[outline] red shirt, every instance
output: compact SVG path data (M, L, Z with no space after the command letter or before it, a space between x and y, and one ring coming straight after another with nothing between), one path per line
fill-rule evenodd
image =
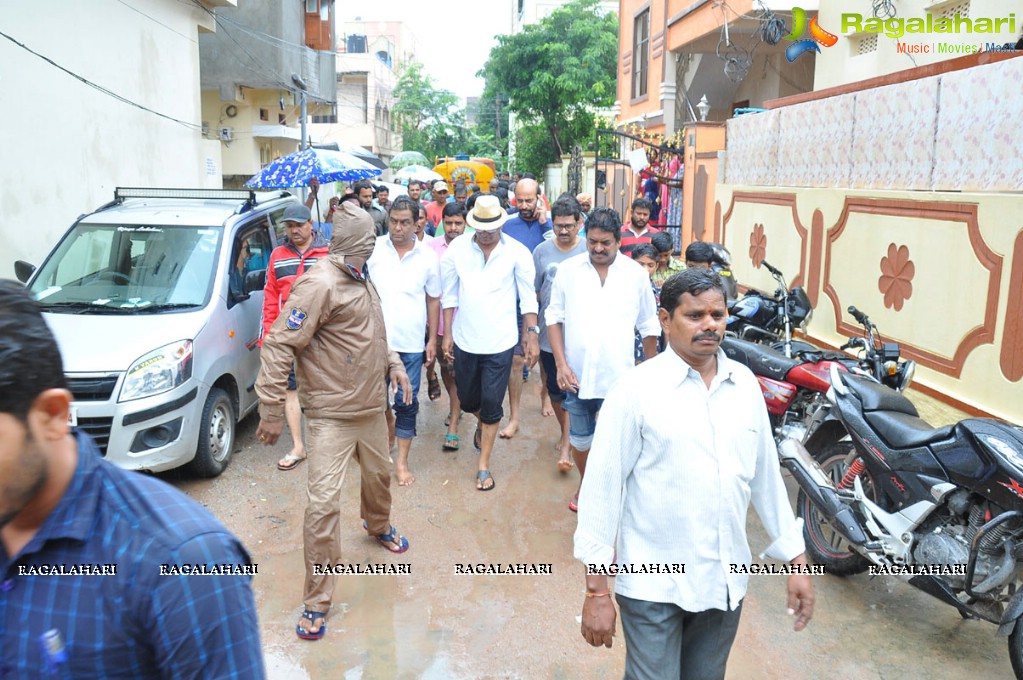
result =
M426 205L426 213L428 221L436 227L440 226L442 222L442 213L447 204L448 203L439 204L435 201L432 201Z

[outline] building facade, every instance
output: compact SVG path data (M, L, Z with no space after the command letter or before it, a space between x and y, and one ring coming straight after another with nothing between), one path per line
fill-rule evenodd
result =
M416 57L416 37L403 22L379 22L356 20L341 23L343 32L338 39L336 69L336 106L329 116L313 118L310 134L319 143L336 143L343 147L365 147L387 162L400 151L402 142L397 123L391 115L395 102L394 92L399 74L404 65Z
M847 309L852 304L869 315L888 341L899 341L904 356L918 362L916 387L969 412L1023 422L1023 174L1016 138L1023 124L1023 54L1018 2L897 3L895 17L872 17L874 3L858 0L821 9L817 23L836 38L816 56L816 88L812 92L765 102L766 112L729 119L723 169L713 212L714 231L731 250L739 283L770 290L771 278L760 265L765 258L786 273L792 283L804 286L816 310L808 334L818 344L838 346L858 329Z
M223 8L217 12L218 32L200 36L203 127L207 135L221 144L223 183L229 187L240 186L263 166L275 158L297 150L300 146L302 98L304 93L308 117L331 114L335 100L335 63L333 23L334 0L308 0L286 3L269 0L248 0L237 7Z
M0 133L7 161L17 161L17 170L10 166L0 189L6 257L0 258L0 276L13 278L13 261L21 259L37 264L79 215L111 201L116 186L195 187L221 187L221 142L203 134L200 98L200 39L218 28L210 12L235 7L234 0L182 3L175 0L148 0L128 6L115 3L100 13L87 3L64 3L58 13L36 3L13 3L5 10L3 31L25 47L6 40L0 41L6 93L22 102L34 102L24 124L16 124L11 100L12 117ZM83 81L44 60L42 56L77 76Z

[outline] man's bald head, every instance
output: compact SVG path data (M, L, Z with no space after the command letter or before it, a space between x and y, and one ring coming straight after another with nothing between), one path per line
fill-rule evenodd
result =
M532 221L536 219L536 212L539 193L539 186L535 179L524 178L516 183L515 190L516 207L519 209L519 216L526 221Z
M518 200L518 196L520 192L525 192L534 196L539 195L539 186L537 181L533 179L525 178L516 183L516 200Z

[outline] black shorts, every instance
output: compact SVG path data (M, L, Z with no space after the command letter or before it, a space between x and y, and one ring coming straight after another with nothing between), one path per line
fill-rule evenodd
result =
M507 387L512 364L513 348L494 354L474 354L461 350L456 344L454 349L455 381L462 410L468 413L478 413L482 423L487 424L499 423L503 417L502 404Z

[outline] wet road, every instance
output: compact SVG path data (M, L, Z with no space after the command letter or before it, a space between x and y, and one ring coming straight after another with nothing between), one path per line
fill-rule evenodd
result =
M538 374L532 375L523 395L524 427L514 439L497 443L492 464L497 489L486 494L474 490L475 455L471 445L472 424L463 418L461 451L441 451L447 400L421 403L419 433L410 456L416 484L404 489L393 482L393 522L412 544L405 555L391 555L364 534L358 516L358 473L350 468L343 497L341 539L345 563L411 564L411 575L340 576L325 639L314 642L299 641L293 631L301 610L303 565L300 527L305 500L305 464L290 472L278 472L275 463L291 446L287 434L271 449L254 442L255 416L242 423L233 462L219 479L199 482L174 473L161 475L205 505L245 542L260 570L254 582L269 677L362 680L420 678L431 680L488 678L619 679L624 671L624 643L620 631L611 650L591 648L580 636L578 619L583 599L583 567L571 558L575 515L565 507L577 484L577 474L561 475L555 470L557 423L539 414ZM742 621L729 663L728 678L922 678L954 680L1012 678L1005 641L990 623L962 620L955 611L893 577L816 577L817 601L815 616L806 632L794 633L785 610L784 576L751 576ZM550 575L456 575L456 564L509 563L550 564ZM769 543L753 511L748 524L754 555ZM956 418L940 409L920 408L935 425ZM910 394L918 404L927 398Z

